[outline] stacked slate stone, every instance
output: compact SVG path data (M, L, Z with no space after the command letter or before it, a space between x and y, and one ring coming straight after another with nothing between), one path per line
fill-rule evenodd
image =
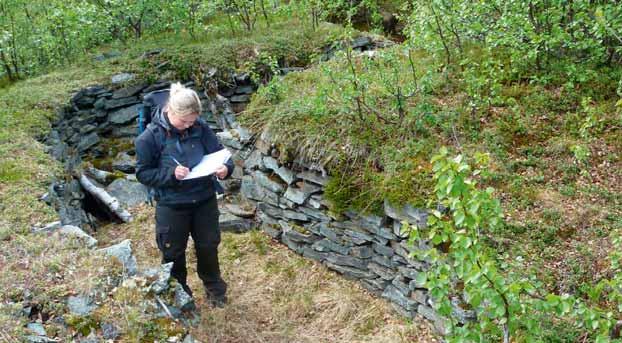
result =
M104 188L124 206L131 207L148 199L147 188L135 181L135 157L133 148L120 152L115 156L108 156L109 151L105 151L103 143L105 139L114 138L126 139L129 144L138 134L137 120L143 97L149 92L170 88L170 81L162 80L150 85L133 82L134 74L124 73L112 76L110 88L99 85L88 87L77 92L66 106L59 111L57 120L45 140L49 153L64 164L67 173L72 174L80 168L82 158L88 156L94 160L108 158L112 159L111 170L98 170L91 168L89 174L98 187ZM63 225L92 226L95 219L84 210L86 197L75 180L68 182L60 180L53 184L45 200L57 209ZM228 98L234 108L243 109L250 99L250 94L257 88L252 84L248 74L231 74L229 82L224 82L218 87ZM209 111L208 100L200 89L197 89L206 110L201 115L214 131L218 132L222 129L216 119ZM251 226L248 222L234 219L229 226L238 231ZM109 173L116 171L126 174L126 178L120 178ZM194 87L194 82L185 82L186 87ZM231 186L235 189L236 182Z
M139 107L145 94L154 91L168 88L171 82L163 79L151 85L140 83L124 86L117 82L129 82L134 78L131 74L114 75L111 89L100 85L88 87L77 92L72 98L70 104L59 111L58 119L53 125L52 131L46 140L51 147L51 152L58 160L65 161L70 154L69 148L74 148L81 156L88 152L97 157L106 154L97 146L103 138L134 138L137 133L137 120ZM220 90L224 96L228 98L234 108L243 109L250 100L250 95L254 92L255 88L247 74L231 75L233 82L222 86ZM207 110L201 116L210 123L213 130L221 130L211 113ZM199 96L205 101L207 100L199 88ZM186 82L185 85L192 88L195 82Z
M393 44L393 42L389 40L383 39L380 37L360 36L350 41L350 46L353 51L361 53L368 52L387 47ZM332 44L324 48L322 54L319 58L323 61L331 60L339 50L344 50L346 45L343 42L338 44Z
M265 233L286 245L297 253L320 262L348 278L359 280L364 288L391 301L398 312L411 319L417 313L434 322L440 332L446 331L445 319L437 315L427 294L427 290L417 283L417 276L426 270L429 264L412 257L415 250L430 249L426 243L420 241L415 247L408 243L407 233L402 232L402 221L423 228L427 221L427 211L409 206L398 208L385 202L385 216L364 215L351 211L345 212L345 219L337 218L328 211L328 205L323 196L323 192L328 180L326 172L316 165L299 161L286 165L281 164L275 156L279 156L279 152L269 141L269 133L263 132L254 145L238 151L238 163L243 165L244 174L241 183L241 195L257 204L257 219ZM456 310L466 321L472 315L461 309L456 302Z

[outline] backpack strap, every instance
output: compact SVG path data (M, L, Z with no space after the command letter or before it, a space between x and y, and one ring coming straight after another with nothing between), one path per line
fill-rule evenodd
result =
M152 123L149 123L146 128L146 130L149 130L153 136L156 146L156 150L158 154L157 159L159 159L160 155L164 148L166 143L166 132L161 132L165 130L164 129Z

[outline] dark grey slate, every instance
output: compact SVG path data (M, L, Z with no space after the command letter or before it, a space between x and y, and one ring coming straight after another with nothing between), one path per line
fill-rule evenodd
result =
M329 180L328 176L324 176L320 173L308 170L307 171L303 171L297 174L297 177L306 181L308 181L325 187Z
M131 86L124 88L118 90L113 92L112 99L117 99L121 98L130 97L137 95L144 89L148 86L144 84L139 84L137 85Z
M312 218L323 222L327 222L331 219L328 215L324 214L324 212L303 206L297 208L297 210Z
M100 142L100 138L96 132L93 132L83 137L82 138L77 146L77 151L82 152L86 151Z
M367 270L367 261L355 257L349 256L345 256L334 253L329 253L326 259L327 261L337 265L346 266L352 267L361 270Z
M399 266L398 265L397 269L399 273L407 278L412 279L416 279L420 272L419 270L409 267Z
M342 241L342 230L340 229L330 227L327 223L320 223L320 234L324 236L330 240L334 242L338 242Z
M297 180L295 173L289 169L283 166L282 166L275 170L275 172L279 177L289 185L290 184L291 184Z
M219 229L224 232L231 232L240 233L248 231L252 229L254 225L253 220L236 216L230 213L225 212L220 214L219 219Z
M81 95L82 96L75 97L71 100L77 108L80 109L84 109L91 108L96 100L96 98L91 96Z
M413 290L424 288L425 284L419 283L416 278L414 279L412 279L409 283L409 287L412 291Z
M79 129L80 134L84 135L85 134L89 133L96 130L97 128L98 127L92 124L87 124L83 126Z
M264 169L264 165L263 158L261 154L262 153L257 150L253 150L253 151L249 156L249 157L244 160L244 168L248 171L259 169L261 170Z
M272 192L279 194L282 194L285 189L284 185L277 181L270 179L268 175L260 171L255 171L253 174L255 181L261 186L267 189Z
M147 203L149 196L147 187L140 183L131 181L121 178L115 180L109 185L106 187L106 191L112 196L116 198L125 207L133 207L142 203Z
M330 251L338 253L343 255L347 255L350 251L350 248L343 246L325 238L325 239L318 240L318 241L313 244L313 249L314 249L321 252L328 252Z
M282 235L281 236L281 241L292 250L298 253L298 254L302 254L303 253L303 249L306 245L292 240L289 236L288 236L284 234Z
M384 289L378 288L367 279L361 279L360 281L360 285L369 292L375 295L376 296L380 297Z
M406 297L410 297L411 291L408 284L409 280L399 275L393 279L392 284L394 286Z
M388 268L395 268L392 261L388 258L381 255L375 255L372 257L372 261L377 263Z
M376 277L376 278L361 280L363 282L370 283L368 284L373 285L373 287L381 291L383 291L390 283L390 282L381 278Z
M303 221L308 221L309 219L307 216L301 213L272 206L266 203L260 203L257 205L259 210L265 213L274 218L289 219Z
M279 221L279 225L281 226L283 232L283 236L286 236L293 241L306 244L312 244L320 240L320 237L310 232L304 233L297 231L292 225L285 221Z
M414 289L416 290L412 290L411 297L414 300L420 304L425 305L427 304L428 297L426 291L422 289Z
M111 99L107 100L104 107L106 110L110 110L122 107L126 107L137 103L141 101L136 97L126 97L128 98L115 99Z
M391 247L383 245L381 245L377 243L373 243L373 250L382 255L390 258L391 257L395 254L395 252Z
M282 232L277 220L273 218L262 212L258 212L257 216L261 224L260 229L273 238L279 240L281 236Z
M321 209L322 207L322 203L317 199L312 196L307 200L307 204L314 209Z
M399 265L407 265L408 263L408 261L404 258L401 256L396 254L391 257L391 260L394 264Z
M112 163L113 169L120 171L127 174L131 174L135 173L135 157L130 156L127 152L123 151L118 153L115 159Z
M389 268L383 266L374 262L370 262L368 265L368 269L385 280L391 280L396 276L396 272L393 270Z
M413 300L403 295L398 288L391 284L386 287L384 292L381 296L399 305L409 311L417 310L419 304Z
M220 142L227 147L233 148L234 149L239 150L244 148L244 145L228 130L229 131L224 131L216 133L217 136Z
M267 169L275 171L278 169L279 169L278 161L274 158L269 156L264 156L263 159L263 164Z
M247 175L242 178L242 182L240 190L242 195L246 198L268 203L278 207L279 202L278 195L260 186L256 183L252 177Z
M385 200L384 205L385 214L389 217L401 222L405 220L406 221L411 224L416 225L420 228L426 227L427 223L427 211L414 207L408 204L400 208L394 206L387 201L389 200Z
M107 113L107 112L101 110L105 110L106 106L106 99L102 97L103 98L98 98L94 105L93 105L96 110L100 110L97 112L102 113L100 112Z
M77 226L71 225L64 225L57 230L61 235L66 236L75 237L84 243L87 247L91 248L97 246L97 240L93 237L89 235Z
M348 238L350 240L354 243L358 245L361 245L366 243L371 242L374 240L372 236L368 234L359 231L349 230L345 230L344 233Z
M94 85L96 86L91 86L83 89L83 91L84 95L89 96L96 97L108 92L107 90L104 86L100 85Z
M295 187L289 186L286 191L284 195L284 197L301 206L310 195L309 193L305 193L300 189Z
M352 230L361 231L359 225L351 221L333 221L335 222L331 222L331 226L341 229L347 229Z
M138 116L138 109L140 105L138 104L132 106L123 108L109 113L109 123L116 125L124 125L133 122Z
M317 261L321 262L326 260L327 253L317 251L313 249L308 246L304 246L306 247L303 247L303 251L302 255L307 258L310 258Z
M393 225L393 232L398 238L405 239L409 237L410 233L410 229L407 227L403 227L402 221L394 220Z
M288 199L283 197L280 197L278 206L283 209L296 209L297 205L295 203Z
M350 248L350 255L351 255L358 258L365 259L371 258L373 255L373 249L368 245L363 245L361 246L357 246Z
M328 261L323 262L327 267L336 271L342 274L347 278L357 279L366 278L373 278L374 274L370 272L346 266L340 265L335 264Z
M282 234L282 230L278 226L277 224L273 224L262 222L260 226L261 230L265 232L267 234L274 239L275 239L279 240Z

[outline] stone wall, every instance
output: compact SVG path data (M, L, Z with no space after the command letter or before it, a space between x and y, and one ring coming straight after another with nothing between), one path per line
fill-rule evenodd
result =
M388 299L399 313L411 319L418 314L433 322L439 332L446 332L446 320L439 316L433 308L427 290L417 282L417 276L428 268L427 262L411 257L416 250L431 248L424 242L410 244L402 227L402 221L423 228L427 222L427 211L409 206L395 207L385 201L383 216L361 214L349 210L343 215L335 215L328 211L328 204L323 195L325 187L329 179L325 170L318 165L297 160L285 165L278 161L279 151L270 141L269 134L265 132L252 143L247 144L224 142L233 153L237 167L237 176L241 181L240 192L244 198L256 204L256 219L261 230L302 256L318 261L347 278L358 280L364 288L377 295ZM457 301L454 310L456 317L463 321L471 318L473 314L461 309Z

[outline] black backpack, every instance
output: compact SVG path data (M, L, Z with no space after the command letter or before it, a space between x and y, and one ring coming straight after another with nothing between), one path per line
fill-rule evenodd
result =
M144 96L142 106L139 106L138 111L138 136L145 130L152 119L158 112L162 110L167 103L169 98L169 89L150 92Z

